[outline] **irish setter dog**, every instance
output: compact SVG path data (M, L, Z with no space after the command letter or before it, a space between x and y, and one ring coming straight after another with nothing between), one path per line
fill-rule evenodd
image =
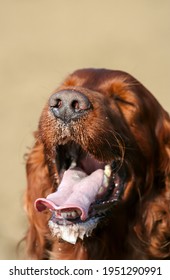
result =
M28 184L25 202L29 223L29 227L26 238L28 257L34 259L156 259L170 259L170 117L150 92L138 81L133 77L125 72L102 69L82 69L74 72L58 87L50 97L42 112L37 130L35 134L35 144L28 155L26 168Z

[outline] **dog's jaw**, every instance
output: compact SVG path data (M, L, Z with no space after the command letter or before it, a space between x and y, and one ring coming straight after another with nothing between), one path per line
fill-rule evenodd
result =
M92 236L91 235L93 231L97 226L100 218L98 217L93 217L85 222L77 223L76 224L64 225L65 224L60 225L57 223L56 223L51 219L48 224L52 234L52 236L56 236L56 237L72 244L75 244L79 237L82 241L86 235L86 237Z

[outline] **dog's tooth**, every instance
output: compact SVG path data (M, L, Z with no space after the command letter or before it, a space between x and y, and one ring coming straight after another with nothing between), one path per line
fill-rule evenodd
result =
M68 218L67 217L67 212L61 212L61 217L64 219Z
M102 182L103 187L108 187L109 183L109 177L104 174L103 179L103 184Z
M76 212L78 216L81 216L82 212L80 211L82 210L76 209Z
M102 185L99 189L98 194L102 194L104 190L104 187Z
M71 211L69 212L65 212L65 219L70 218L72 218L72 212Z
M70 167L69 168L69 169L77 167L75 166L77 165L75 160L74 159L71 163Z
M70 211L70 214L72 218L76 218L77 216L77 212L76 211L72 211L71 213Z
M111 167L108 163L106 166L105 164L104 174L108 177L112 176L111 175Z
M74 210L72 211L64 211L60 213L62 214L60 214L63 219L74 219L80 216L81 215L81 211L79 210Z

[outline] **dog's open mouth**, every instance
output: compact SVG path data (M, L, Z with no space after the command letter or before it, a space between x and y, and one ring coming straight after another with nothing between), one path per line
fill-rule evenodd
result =
M38 198L35 202L35 207L38 211L42 211L48 209L52 212L52 216L49 225L54 235L56 235L71 243L75 243L78 237L83 239L84 235L89 236L98 223L120 198L124 185L119 176L114 165L114 161L111 163L100 162L91 155L84 151L79 145L74 142L71 142L64 145L59 145L57 148L57 157L59 160L57 164L57 169L59 170L60 178L60 183L56 191L45 198Z

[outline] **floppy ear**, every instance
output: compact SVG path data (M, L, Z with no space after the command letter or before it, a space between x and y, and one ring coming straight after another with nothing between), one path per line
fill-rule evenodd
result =
M154 181L151 192L149 196L143 199L140 206L140 213L136 224L134 229L138 238L143 244L142 250L146 252L146 254L153 258L159 259L160 258L170 258L170 119L167 113L162 110L159 115L155 132L158 143L157 152L156 150L157 156L155 161L156 170L154 171L156 175Z
M167 191L170 191L169 179L170 173L170 118L168 114L164 110L158 121L156 129L156 133L159 145L160 156L159 159L159 166L160 172L162 172L165 176L165 182Z
M52 192L52 188L49 176L48 168L46 162L44 150L44 145L38 139L33 148L29 154L27 160L26 166L27 180L27 189L25 197L25 205L28 217L29 223L29 228L26 236L27 250L29 256L34 259L42 259L47 257L43 255L48 244L46 244L46 236L49 231L48 226L48 222L49 216L47 212L41 213L37 212L34 207L34 201L39 197L46 197L49 192Z

